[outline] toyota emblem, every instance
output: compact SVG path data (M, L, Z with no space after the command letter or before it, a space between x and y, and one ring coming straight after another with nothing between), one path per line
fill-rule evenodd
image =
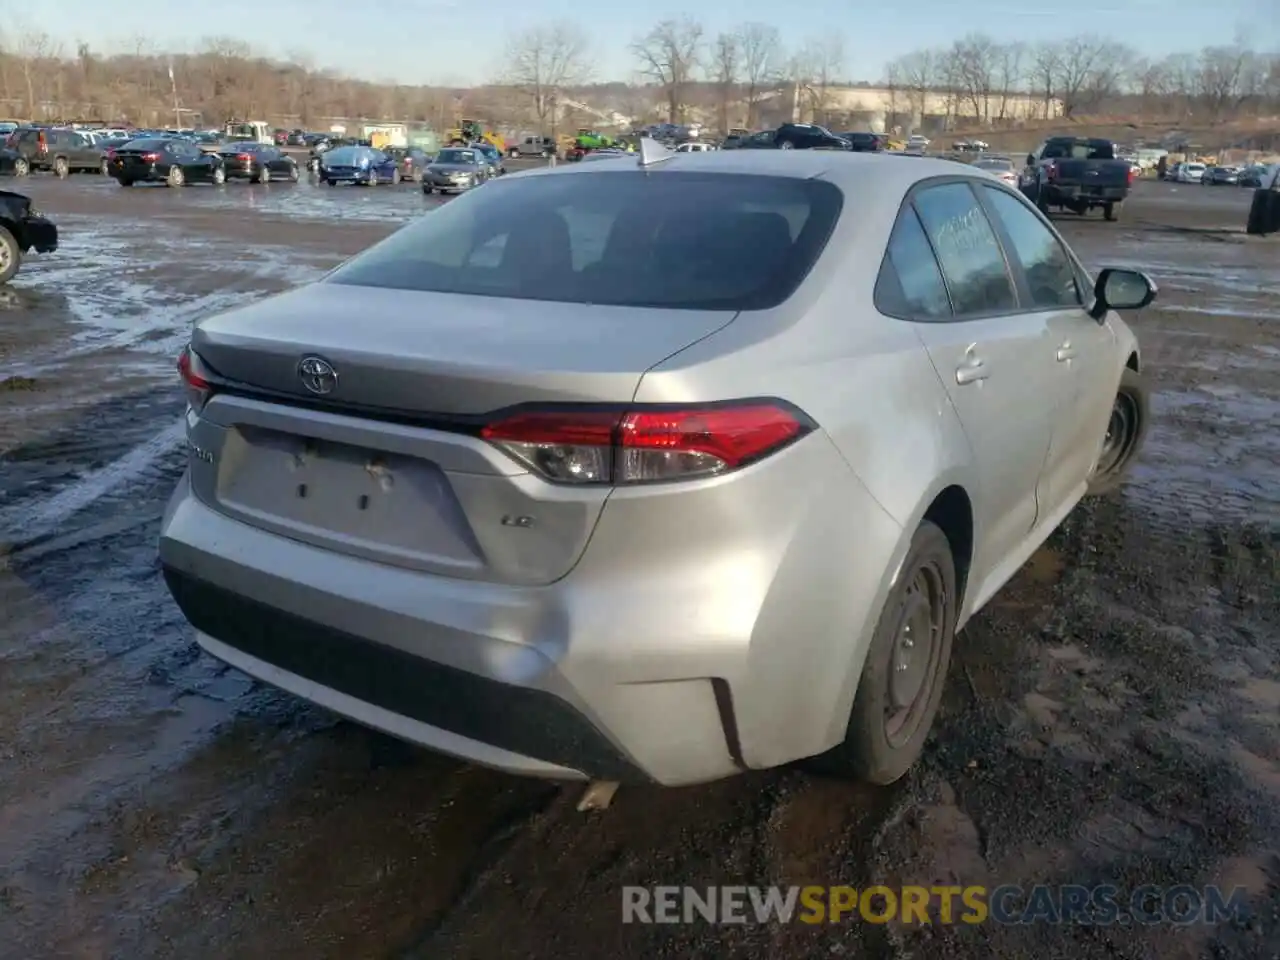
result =
M338 374L329 362L318 356L307 356L302 359L298 366L298 375L304 387L310 392L317 395L326 395L332 392L337 384Z

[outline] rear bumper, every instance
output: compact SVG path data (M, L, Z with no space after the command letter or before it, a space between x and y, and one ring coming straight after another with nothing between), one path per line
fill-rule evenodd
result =
M1094 203L1121 202L1126 198L1129 191L1127 186L1091 186L1076 184L1054 184L1046 184L1049 202L1085 202Z
M683 784L710 780L819 753L841 739L871 632L904 534L863 489L825 436L816 434L776 455L778 470L763 464L729 483L714 480L666 505L664 489L618 491L604 511L582 560L566 577L546 586L528 587L432 575L310 545L231 518L200 500L185 475L165 512L159 556L174 597L209 652L251 675L374 727L442 752L518 774Z
M58 244L58 233L56 225L43 217L27 217L23 224L23 230L26 249L34 249L39 253L46 253L56 251Z
M542 690L515 686L406 653L249 599L165 565L164 577L181 611L199 632L199 642L207 651L247 673L389 732L517 772L550 777L581 778L586 770L601 778L631 781L647 779L579 713L561 699ZM216 638L233 638L231 644Z

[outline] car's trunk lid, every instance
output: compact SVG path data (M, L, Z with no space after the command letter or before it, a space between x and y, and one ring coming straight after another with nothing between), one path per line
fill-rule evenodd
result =
M560 401L627 402L646 369L728 323L733 314L532 301L376 288L325 282L310 286L202 321L193 332L193 348L221 377L286 398L315 399L299 375L299 362L309 354L331 363L338 379L326 402L360 411L375 409L401 413L478 415L519 403Z
M645 370L731 321L733 313L657 310L509 300L319 283L201 322L193 333L193 350L230 388L214 395L191 430L191 476L198 497L236 519L325 549L445 576L531 585L549 583L567 573L584 549L610 489L604 486L552 486L469 431L452 427L514 404L533 402L629 403ZM316 396L303 385L298 366L305 356L322 357L338 374L331 393Z

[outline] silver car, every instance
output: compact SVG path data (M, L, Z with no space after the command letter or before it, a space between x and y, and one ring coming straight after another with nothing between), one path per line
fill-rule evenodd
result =
M954 637L1089 492L1113 491L1136 456L1149 415L1136 337L1112 309L1146 306L1156 289L1141 272L1105 269L1094 282L1049 223L1015 191L985 173L940 160L819 151L728 151L655 160L650 143L634 162L559 166L507 176L419 219L312 285L198 322L178 365L188 393L189 466L164 516L159 555L171 591L205 650L245 673L380 730L482 764L533 776L686 784L802 759L881 784L900 778L919 755L937 709Z
M443 193L464 191L487 181L492 173L490 163L483 153L471 147L447 147L440 150L435 158L423 171L422 188L425 195L437 190Z

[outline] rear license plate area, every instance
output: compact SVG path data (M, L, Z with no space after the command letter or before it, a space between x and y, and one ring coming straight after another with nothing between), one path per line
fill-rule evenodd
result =
M220 461L217 495L223 508L248 520L317 542L363 546L368 552L427 560L445 558L455 562L472 562L479 556L472 533L446 475L436 464L420 458L255 427L242 425L228 432Z

